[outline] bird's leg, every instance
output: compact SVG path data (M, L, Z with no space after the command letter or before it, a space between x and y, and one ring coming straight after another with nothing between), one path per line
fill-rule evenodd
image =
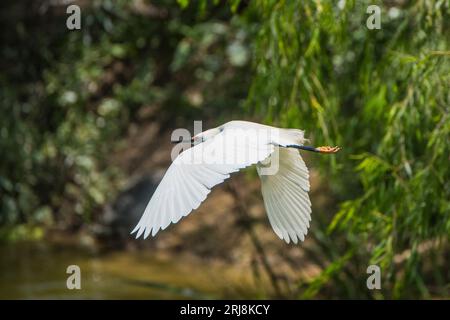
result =
M290 146L288 147L293 147L299 149L313 152L324 153L328 153L328 154L340 152L341 148L336 146L334 147L327 146L315 147L305 146L301 145L303 146Z
M340 151L341 149L341 148L337 146L333 147L327 146L323 146L315 148L316 150L316 152L323 153L336 153Z

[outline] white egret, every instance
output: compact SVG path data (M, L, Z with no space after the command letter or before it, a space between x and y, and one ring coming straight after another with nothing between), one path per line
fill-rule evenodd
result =
M154 236L159 230L163 230L171 223L175 223L195 209L199 207L213 187L230 177L230 173L255 164L262 183L261 188L266 211L272 228L279 238L297 243L299 238L303 242L311 221L311 204L308 194L310 187L308 170L298 150L304 150L322 153L337 153L340 147L313 147L305 146L304 131L296 129L283 129L245 121L231 121L216 128L205 131L191 138L196 144L178 155L169 168L151 198L139 222L132 233L137 232L136 238Z

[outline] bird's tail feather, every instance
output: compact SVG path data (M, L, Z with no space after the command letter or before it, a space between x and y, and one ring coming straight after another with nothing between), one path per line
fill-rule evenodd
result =
M284 129L281 131L280 138L280 142L283 142L280 144L284 146L291 145L303 145L304 143L310 141L304 137L304 131L299 129Z

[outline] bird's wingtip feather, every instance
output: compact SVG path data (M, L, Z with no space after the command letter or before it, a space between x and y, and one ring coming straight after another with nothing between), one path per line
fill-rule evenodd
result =
M136 226L130 233L131 234L135 233L139 228L139 224L137 225Z

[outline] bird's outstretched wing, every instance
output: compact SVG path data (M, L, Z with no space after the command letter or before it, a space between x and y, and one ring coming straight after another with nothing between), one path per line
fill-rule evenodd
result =
M212 188L229 177L231 173L264 160L273 152L274 146L270 143L270 139L258 138L248 135L243 131L225 130L204 142L182 152L173 162L165 174L162 180L152 196L139 222L132 233L137 232L136 239L142 235L147 238L151 232L153 237L160 229L164 229L171 223L175 223L195 209L204 201Z
M280 147L278 151L273 153L271 157L279 156L279 167L277 173L273 175L261 175L261 165L256 166L262 182L261 188L266 210L271 226L277 235L288 243L292 240L295 244L299 240L303 241L309 227L311 219L311 203L308 194L310 188L308 170L298 151L294 149Z

